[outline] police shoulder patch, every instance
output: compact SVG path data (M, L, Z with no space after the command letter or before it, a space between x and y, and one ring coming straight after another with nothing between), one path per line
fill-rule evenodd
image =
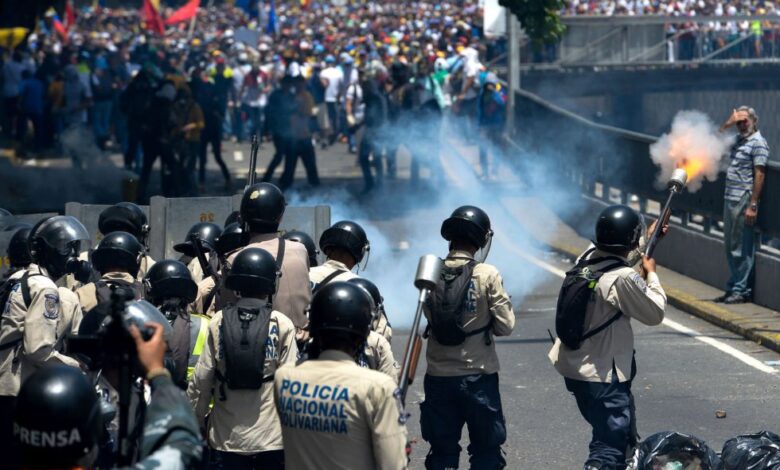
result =
M55 320L59 318L60 300L58 294L44 294L44 317L51 320Z
M647 284L645 280L643 279L639 273L635 272L631 274L630 279L644 292L645 292L647 288Z

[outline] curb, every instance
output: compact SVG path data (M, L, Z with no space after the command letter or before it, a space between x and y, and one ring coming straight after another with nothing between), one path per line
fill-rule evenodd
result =
M754 320L748 319L737 313L720 306L709 301L704 301L676 288L664 286L664 290L667 295L668 303L681 310L741 336L760 345L776 352L780 352L780 334L762 331L767 326L757 324ZM553 242L546 242L537 240L557 252L576 258L581 251L572 246Z

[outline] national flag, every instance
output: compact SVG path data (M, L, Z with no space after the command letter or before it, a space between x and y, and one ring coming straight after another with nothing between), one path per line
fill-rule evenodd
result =
M145 24L146 29L151 30L159 34L164 34L165 29L164 24L159 12L159 0L143 0L141 15Z
M275 35L277 31L277 21L275 5L275 0L270 0L270 8L268 16L268 21L266 29L266 33L270 35Z
M165 25L171 25L176 23L185 21L189 20L194 17L197 13L200 4L200 0L189 0L186 4L171 14L165 21Z
M67 30L62 22L53 7L50 7L46 13L46 17L50 18L52 22L52 25L56 32L61 36L64 41L67 41Z

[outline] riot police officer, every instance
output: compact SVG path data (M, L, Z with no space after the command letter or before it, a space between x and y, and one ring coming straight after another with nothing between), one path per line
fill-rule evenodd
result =
M363 349L357 356L357 363L363 367L385 373L395 380L399 379L400 366L395 359L389 341L383 336L375 331L373 325L380 313L372 290L378 294L378 290L374 284L364 279L356 277L348 281L366 290L372 298L372 318L370 330Z
M666 296L656 273L654 260L641 255L643 248L644 225L640 215L628 206L614 205L603 210L596 223L596 243L578 258L576 266L587 266L591 273L600 273L592 298L588 303L581 330L585 333L579 347L575 349L565 345L559 337L548 355L556 369L564 378L567 390L573 394L582 415L593 429L589 456L584 466L585 470L598 469L624 469L628 451L637 441L635 412L631 384L636 372L633 331L631 325L632 318L646 325L658 325L663 321L666 302ZM641 257L642 275L632 268ZM652 233L652 225L646 233ZM664 226L662 234L669 229Z
M330 282L336 280L346 281L357 276L351 270L361 262L370 250L370 245L365 232L361 226L353 221L338 221L322 233L319 243L320 248L328 259L323 265L311 269L309 274L313 291Z
M484 262L491 243L493 233L488 215L478 207L463 206L456 209L441 225L441 236L449 242L449 250L442 269L442 277L425 308L425 314L428 320L427 370L424 380L425 401L421 405L421 424L423 437L432 446L426 458L426 469L458 468L460 449L459 442L463 425L468 424L470 443L468 449L472 468L488 469L505 467L501 446L506 441L506 430L498 384L499 364L493 337L511 335L515 322L509 296L504 289L501 276L495 267Z
M371 330L382 336L390 343L392 339L392 328L390 324L384 308L383 298L377 286L372 282L367 279L359 277L355 277L348 281L361 286L368 291L371 296L374 303L374 310L371 325Z
M15 231L11 237L7 249L6 256L8 257L10 268L8 274L8 278L17 271L25 269L33 262L30 253L28 239L32 226L28 224L14 224L5 231Z
M279 418L274 407L271 382L277 369L284 364L295 362L298 353L294 325L288 317L272 308L272 298L277 289L278 271L275 259L268 251L250 246L238 253L225 280L226 287L238 293L238 302L218 312L211 320L206 344L189 385L187 392L201 426L206 427L212 466L216 468L245 469L284 469L284 453ZM208 410L213 397L214 407Z
M84 313L89 311L101 303L110 301L112 289L121 289L128 300L133 299L137 300L143 298L143 288L137 277L141 260L144 255L144 248L132 234L126 232L118 231L106 235L100 242L92 255L92 265L101 275L99 280L85 284L77 289L76 293Z
M302 244L279 237L277 232L286 208L286 202L280 189L271 183L260 183L249 187L245 190L241 201L240 210L246 244L246 248L262 248L273 255L281 270L281 276L276 293L273 297L274 310L284 313L292 320L298 330L299 339L305 338L306 334L304 329L308 322L305 311L311 300L311 292L308 273L308 253ZM228 257L228 261L232 266L234 258L238 255L234 254Z
M361 349L369 332L372 305L370 295L360 286L346 282L336 281L322 287L313 298L310 312L311 330L314 346L310 359L296 365L288 365L277 370L274 380L276 404L281 422L285 446L285 463L290 468L355 468L398 469L406 468L407 462L406 452L407 434L405 426L399 422L401 406L395 395L396 387L394 380L384 374L359 367L355 362L355 357Z
M243 229L240 222L232 222L226 226L214 243L214 247L216 256L209 260L218 260L218 269L223 273L229 271L229 264L227 259L243 247ZM193 304L192 310L211 318L216 312L217 301L218 290L217 281L212 277L208 277L198 282L198 290L195 302Z
M48 365L36 372L25 381L20 390L14 423L14 439L21 452L23 468L52 469L78 467L89 468L93 464L105 425L99 399L88 379L76 369L62 365ZM133 468L145 469L166 468L195 468L200 461L201 453L198 429L184 394L176 388L162 362L166 348L162 325L151 323L144 325L154 333L145 342L136 326L129 327L135 344L138 360L151 387L151 401L146 411L140 459Z
M77 330L82 317L78 297L73 292L56 286L55 282L78 264L77 258L81 249L81 245L89 240L89 235L83 225L75 218L68 216L56 216L39 221L31 230L28 242L33 263L15 274L0 323L0 411L0 442L10 442L11 415L21 382L46 363L58 362L75 367L79 366L78 361L63 354L63 340L66 335Z
M120 202L104 210L99 216L98 225L99 230L104 236L116 231L123 231L132 234L145 247L145 252L140 264L137 279L142 280L148 270L155 262L148 254L148 236L150 229L147 217L143 210L136 204L129 202Z
M285 232L284 237L285 239L297 242L303 244L306 248L309 258L309 265L310 269L314 267L318 266L318 262L317 257L319 253L313 239L305 232L297 230L293 230Z
M158 308L172 326L172 334L169 346L174 365L173 380L180 388L186 389L188 380L192 375L202 351L208 334L209 318L190 312L189 307L195 300L197 292L197 285L193 280L190 272L184 264L175 260L163 260L156 263L147 273L144 282L147 288L146 296L148 301Z
M190 237L194 235L196 239L200 241L200 247L211 267L214 272L219 270L218 259L214 256L216 241L222 232L222 228L216 224L208 222L200 222L191 227L184 242L174 245L173 249L188 258L187 264L187 268L192 275L192 280L197 283L203 280L204 273L192 244Z

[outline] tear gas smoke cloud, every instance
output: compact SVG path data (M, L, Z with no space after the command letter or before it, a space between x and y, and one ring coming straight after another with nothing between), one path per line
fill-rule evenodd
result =
M734 140L733 135L720 133L715 125L707 115L699 111L691 110L679 111L673 120L671 131L663 136L655 143L650 146L651 157L654 163L659 166L661 171L658 176L658 185L665 186L675 168L685 168L689 177L687 187L689 191L694 192L700 189L705 178L710 181L715 181L718 175L721 159L728 151Z
M529 236L524 226L509 213L501 201L511 195L514 204L539 205L539 200L519 197L516 185L510 192L495 184L481 181L476 175L471 164L464 161L447 142L454 131L445 123L440 144L435 138L440 132L438 123L429 122L402 123L390 133L405 138L404 148L418 153L423 168L428 168L432 175L441 172L446 182L430 184L431 188L407 191L406 180L401 178L396 182L385 180L385 188L377 194L359 199L344 189L334 190L318 189L318 195L307 197L296 193L287 197L289 205L307 205L322 204L331 206L333 222L346 219L358 222L366 231L371 245L370 258L365 270L358 273L376 283L382 293L389 318L394 327L409 328L415 310L417 295L413 280L419 257L431 253L443 258L449 249L447 243L440 235L441 222L456 208L462 205L477 205L488 213L496 235L486 262L497 266L502 275L505 288L512 296L513 308L518 311L524 297L544 280L544 276L517 255L517 251L538 252L540 247ZM514 151L506 159L524 159L539 162L539 167L528 166L523 172L523 179L535 188L535 193L542 194L546 206L578 210L570 190L552 186L542 158L531 158ZM477 144L489 148L493 165L508 165L495 156L501 152L489 141L479 138ZM550 306L556 299L550 298Z

